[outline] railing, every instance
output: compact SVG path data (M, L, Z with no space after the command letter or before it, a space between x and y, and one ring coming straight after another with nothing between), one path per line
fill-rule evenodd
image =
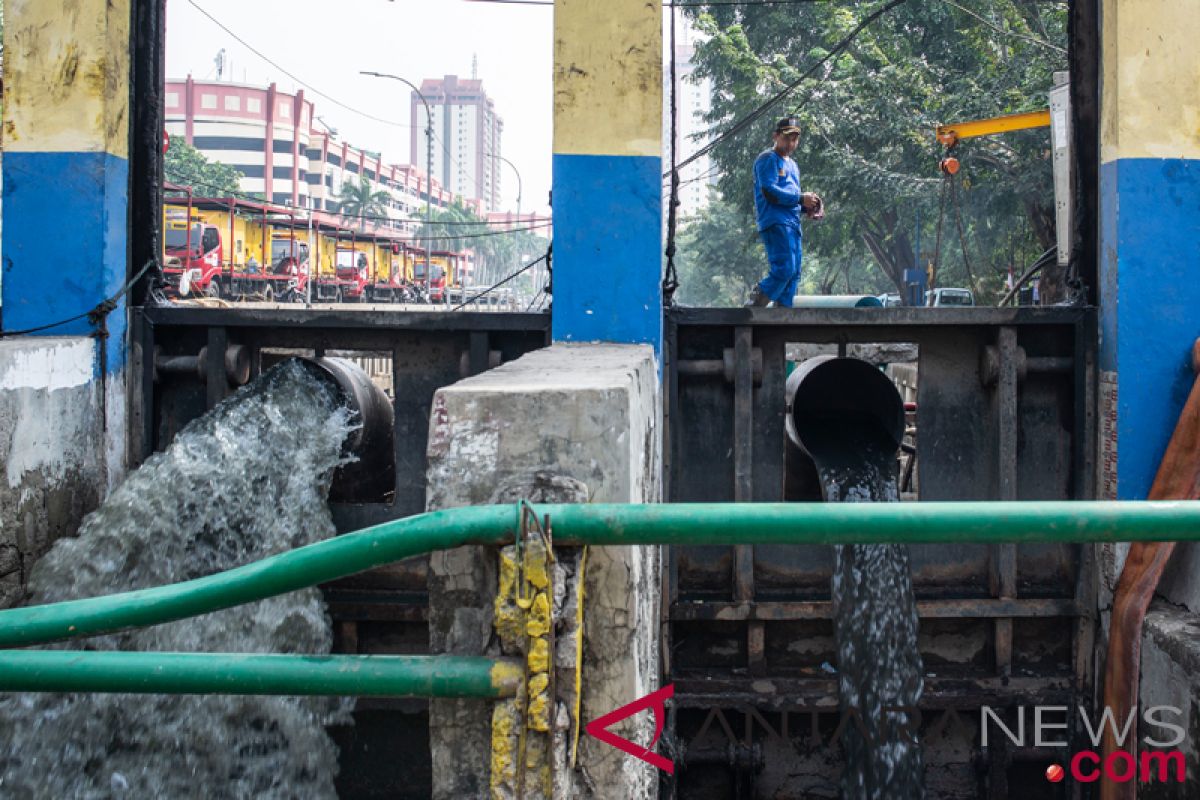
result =
M1103 542L1200 540L1200 501L1156 502L1054 502L1011 502L868 504L757 504L541 505L534 508L539 518L549 515L555 543L562 545L699 545L789 544ZM521 666L510 660L448 656L329 656L55 651L0 651L0 690L195 693L375 695L455 697L512 696L520 686ZM523 504L441 510L390 522L277 555L235 569L178 584L94 598L0 611L0 647L16 647L90 636L178 620L298 590L425 553L467 545L500 545L512 542L519 529Z

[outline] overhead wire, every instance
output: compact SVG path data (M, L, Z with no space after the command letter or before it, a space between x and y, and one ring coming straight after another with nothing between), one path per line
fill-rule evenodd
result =
M155 259L151 259L114 294L105 299L89 310L67 318L37 326L18 330L6 330L0 331L0 338L10 337L31 334L59 327L84 318L88 319L89 323L97 328L93 335L102 337L107 335L104 326L105 320L110 313L115 310L120 299L157 263Z
M670 62L670 189L668 201L668 215L665 253L666 261L665 273L662 282L662 299L664 306L672 306L674 302L674 294L679 285L677 272L674 259L676 252L676 243L677 211L680 204L679 197L680 180L678 167L676 163L677 121L678 114L676 84L676 13L673 7L670 12L670 38L669 42Z
M260 203L291 211L302 211L308 213L315 211L341 216L345 219L379 222L389 222L424 225L424 220L399 219L383 215L344 216L338 212L325 211L286 203L270 202L241 191L229 192L223 187L201 181L194 177L184 177L181 181L191 186L219 192L220 196L212 199L221 199L226 197ZM489 231L482 233L469 233L441 236L404 236L405 241L445 240L482 238L490 236L526 232L552 227L553 221L548 219L525 226L499 231ZM433 226L463 224L480 225L492 224L482 220L478 221L448 221L444 222L434 221ZM395 231L397 237L405 231Z
M694 153L675 165L674 169L680 169L713 151L721 142L741 132L761 117L775 105L789 95L819 69L852 43L855 38L867 27L889 11L907 1L905 0L891 0L867 16L848 34L835 45L825 56L814 63L795 80L788 84ZM802 102L792 113L796 113L803 106Z
M449 310L454 311L459 310L507 283L513 280L517 277L538 264L546 260L548 253L547 253L528 263L509 275L470 298Z
M317 88L288 70L253 46L201 6L194 0L187 0L193 7L232 38L268 64L278 70L297 84L317 95L350 112L376 122L391 126L410 129L416 127L411 123L404 123L380 117L352 106ZM435 132L433 138L438 141L445 153L475 182L475 175L462 164L443 140Z
M706 6L744 6L767 5L793 5L829 2L833 0L714 0L710 2L662 2L664 7L680 8ZM470 2L487 3L507 5L554 6L553 0L466 0Z
M1050 49L1064 55L1068 53L1067 49L1036 37L1019 32L1002 28L973 11L951 0L941 0L946 4L974 18L1003 35L1016 37Z

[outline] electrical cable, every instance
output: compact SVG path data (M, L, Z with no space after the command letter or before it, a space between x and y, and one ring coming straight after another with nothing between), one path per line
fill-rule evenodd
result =
M710 2L664 2L663 7L680 8L710 6L745 6L768 5L790 5L811 4L825 2L829 2L833 0L714 0ZM470 2L487 3L508 5L554 6L553 0L466 0Z
M676 13L673 7L670 13L670 137L671 185L670 190L665 254L666 258L666 268L662 283L662 301L665 308L674 305L674 294L679 285L678 276L674 260L676 252L676 242L677 212L679 205L679 170L676 164L677 119L678 115L676 84Z
M949 182L951 178L949 174L946 174L943 180L939 206L939 212L937 229L933 264L928 287L929 291L935 289L937 280L940 260L940 253L945 206Z
M961 206L957 188L957 184L952 175L950 189L959 235L965 269L970 286L973 292L977 288L969 256L961 212Z
M1035 260L1028 270L1014 283L1012 287L1001 299L996 306L1003 306L1018 293L1020 289L1031 277L1050 263L1052 259L1057 258L1057 246L1053 246L1047 250Z
M1064 55L1069 54L1067 49L1033 36L1002 28L976 13L951 0L941 0L946 4L963 12L1003 35L1013 36L1053 50Z
M852 43L859 33L890 10L906 2L906 0L892 0L866 17L845 37L841 40L822 58L809 67L795 80L750 112L693 154L675 165L675 169L681 169L712 151L722 141L739 133L762 116L774 105L789 95L820 68ZM804 104L803 102L793 110L792 114L797 113Z
M221 198L226 197L250 201L291 211L316 212L333 214L339 212L328 212L285 203L270 203L243 192L229 192L223 187L198 181L191 177L184 176L180 182L195 187L220 191ZM489 231L485 233L471 233L441 236L404 236L405 241L414 241L482 238L490 236L526 232L552 227L553 223L551 219L534 221L528 226L499 231ZM382 215L365 215L344 218L357 220L378 222L380 221L424 225L424 220L398 219ZM443 222L434 221L433 225L482 224L492 224L485 221ZM175 170L174 175L184 175L181 171Z
M151 259L113 295L107 298L89 310L65 319L30 328L12 331L0 331L0 338L25 335L42 331L62 326L86 317L92 326L100 326L108 315L117 307L117 303L129 290L139 280L156 264L155 259Z
M194 0L187 0L190 4L232 38L267 63L275 68L298 84L344 109L373 121L397 127L412 128L412 124L405 124L379 117L357 109L318 89L298 77L271 59L246 41L201 6Z
M411 123L403 123L379 117L349 105L307 83L271 59L241 37L193 0L187 0L190 4L227 34L265 62L277 69L296 83L321 97L346 110L370 120L391 126L410 129L415 126ZM435 132L434 137L439 143L444 151L473 182L477 179L457 158L444 141Z
M525 265L500 281L479 292L479 293L450 309L450 311L457 311L468 305L519 276L539 263L547 259L548 254L544 254L530 263Z

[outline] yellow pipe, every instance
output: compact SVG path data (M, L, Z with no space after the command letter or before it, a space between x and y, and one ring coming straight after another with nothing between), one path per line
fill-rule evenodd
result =
M1033 128L1050 126L1050 110L1046 109L1040 111L1008 115L986 119L938 126L935 131L938 141L949 148L962 139Z

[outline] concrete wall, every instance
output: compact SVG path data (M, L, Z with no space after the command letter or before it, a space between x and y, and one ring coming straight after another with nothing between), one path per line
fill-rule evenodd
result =
M642 345L559 345L531 353L513 362L440 390L434 397L429 439L428 509L513 501L524 495L535 501L586 499L596 502L654 502L660 500L660 454L661 410L657 363L651 347ZM582 714L584 723L652 691L659 685L658 620L661 568L658 547L613 547L591 549L586 574ZM464 654L496 653L492 627L496 588L496 551L485 548L465 548L432 556L430 568L431 650ZM468 701L435 701L430 708L435 798L486 797L489 772L491 703ZM654 769L584 735L580 742L579 769L555 778L568 797L653 797L657 782ZM654 729L648 713L617 732L636 741L649 742Z
M1143 800L1189 800L1200 796L1200 688L1195 680L1200 673L1200 622L1195 615L1164 604L1158 604L1151 608L1146 618L1143 642L1139 712L1154 706L1167 706L1182 710L1182 717L1162 711L1156 713L1159 718L1180 726L1187 732L1178 748L1185 754L1187 781L1181 784L1174 782L1140 786L1137 796ZM1143 725L1139 730L1139 750L1145 749L1141 742L1147 735L1163 743L1170 740L1172 732Z
M8 607L22 597L29 568L59 537L74 534L83 516L97 506L108 488L110 473L105 457L105 436L101 395L105 385L96 378L97 343L90 337L41 337L0 340L0 463L4 463L4 479L0 484L0 607Z

